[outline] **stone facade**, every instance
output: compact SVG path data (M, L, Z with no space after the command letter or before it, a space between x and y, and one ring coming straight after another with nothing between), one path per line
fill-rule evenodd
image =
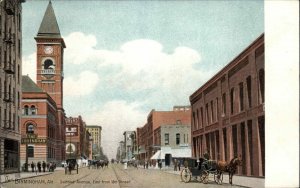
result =
M0 72L0 174L4 174L16 172L20 170L19 156L20 152L20 144L21 136L20 131L21 109L20 105L21 101L21 83L22 63L21 65L22 55L22 7L21 3L25 2L25 0L2 0L0 3Z

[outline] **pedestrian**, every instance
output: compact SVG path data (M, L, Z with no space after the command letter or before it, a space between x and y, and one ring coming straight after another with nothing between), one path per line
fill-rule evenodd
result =
M50 166L49 161L46 165L47 171L50 171L49 168L50 170Z
M146 160L146 169L148 169L148 164L149 166L148 161L148 160Z
M40 173L41 172L41 168L42 166L40 160L37 164L38 172Z
M209 151L207 149L203 155L203 157L207 160L211 159L210 158Z
M174 171L177 171L177 161L178 160L174 159Z
M180 172L181 163L181 160L179 160L178 163L178 168Z
M162 160L159 160L159 167L161 170L162 166Z
M43 172L45 172L46 164L46 162L44 160L42 163Z
M34 172L34 170L35 166L33 160L31 164L32 172Z

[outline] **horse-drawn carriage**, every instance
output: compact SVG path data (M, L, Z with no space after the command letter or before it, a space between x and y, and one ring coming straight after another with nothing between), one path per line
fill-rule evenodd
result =
M182 181L187 183L187 182L191 181L192 177L196 180L203 183L207 183L209 179L209 175L212 174L214 177L214 181L219 184L221 184L223 180L223 174L217 168L217 166L216 161L208 160L207 160L203 158L198 159L200 160L192 159L186 159L186 164L182 171L181 172L181 179Z
M241 166L242 165L242 161L240 157L234 157L234 158L229 161L230 162L222 161L209 160L202 158L198 159L200 160L192 159L186 159L186 163L185 167L181 172L181 177L182 181L187 182L191 181L191 177L194 177L196 180L199 176L199 181L205 183L207 183L209 179L209 175L212 174L214 177L214 181L220 185L223 181L223 172L227 172L229 176L229 183L232 184L232 180L233 176L237 169L237 166Z
M78 166L77 159L67 159L66 162L67 166L65 167L67 167L65 170L65 174L67 174L67 168L68 170L70 175L73 169L74 171L76 168L77 172L78 175Z

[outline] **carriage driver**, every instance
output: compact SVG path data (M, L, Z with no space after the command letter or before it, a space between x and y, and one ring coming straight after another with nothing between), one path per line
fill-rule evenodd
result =
M203 155L204 159L209 160L210 158L209 151L208 153L207 149Z

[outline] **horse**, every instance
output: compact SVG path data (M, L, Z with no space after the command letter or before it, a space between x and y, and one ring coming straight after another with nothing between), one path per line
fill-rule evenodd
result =
M104 162L104 166L108 168L109 161L107 160L105 161Z
M229 163L225 161L217 161L217 175L220 176L221 176L223 172L228 172L229 174L229 182L232 186L232 182L233 176L235 173L237 169L237 166L241 166L242 164L242 162L241 158L237 157L234 157Z
M74 168L74 164L73 164L69 162L68 166L69 174L71 174L71 172Z

